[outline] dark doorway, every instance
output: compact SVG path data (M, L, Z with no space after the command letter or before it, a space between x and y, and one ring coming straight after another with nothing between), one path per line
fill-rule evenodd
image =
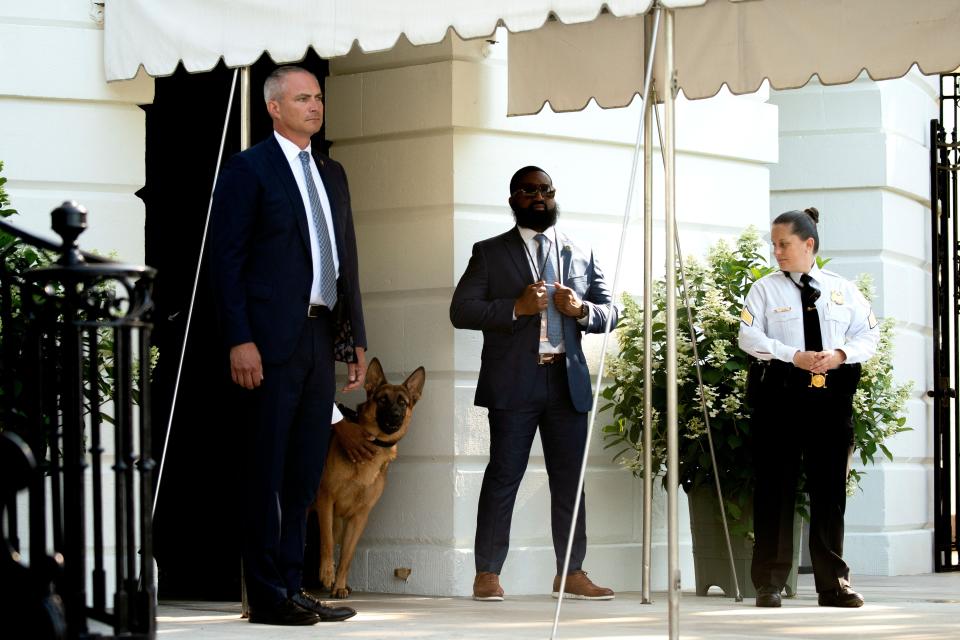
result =
M201 270L160 485L154 525L155 553L159 568L159 591L161 598L240 599L240 513L243 505L241 460L246 417L250 415L248 398L230 382L226 350L220 337L205 268ZM145 243L146 262L159 270L155 288L156 306L154 340L161 354L153 379L154 459L160 464L171 410L223 128L234 71L220 64L210 72L191 74L180 68L171 76L155 79L155 101L146 107L146 182L139 194L146 206ZM277 66L265 54L251 69L251 140L255 143L265 138L273 128L263 106L262 87L266 75ZM223 159L239 151L239 83L238 78L229 123ZM315 73L323 86L329 65L311 52L300 65ZM327 150L322 129L314 141Z

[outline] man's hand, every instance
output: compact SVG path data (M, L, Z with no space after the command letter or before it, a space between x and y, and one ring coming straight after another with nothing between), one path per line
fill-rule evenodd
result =
M233 346L230 351L231 375L233 382L249 390L259 387L263 379L263 372L261 358L255 343L249 342Z
M564 315L574 318L579 318L584 303L580 300L572 289L557 282L553 285L555 286L554 301L555 308Z
M340 445L351 462L355 463L373 459L378 448L370 442L375 439L371 434L367 434L360 425L342 420L332 425L333 430Z
M548 303L546 285L545 281L541 280L526 287L520 297L516 299L514 309L516 316L535 315L546 309Z
M357 359L357 363L348 363L347 367L348 375L348 380L347 384L342 391L350 391L361 387L363 384L367 368L365 356L365 349L362 347L355 347Z

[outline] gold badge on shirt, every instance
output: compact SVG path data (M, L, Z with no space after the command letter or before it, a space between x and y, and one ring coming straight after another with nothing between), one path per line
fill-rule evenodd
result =
M832 302L838 305L844 305L844 298L841 290L833 290L831 293L831 298Z
M748 326L752 326L753 320L753 316L745 305L742 309L740 316L741 321Z

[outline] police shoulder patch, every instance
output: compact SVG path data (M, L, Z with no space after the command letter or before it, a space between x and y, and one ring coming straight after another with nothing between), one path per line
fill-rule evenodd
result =
M754 319L748 308L745 305L742 309L740 316L741 321L747 326L752 326L753 321Z
M869 314L868 319L869 328L872 329L876 327L879 323L879 322L872 309Z

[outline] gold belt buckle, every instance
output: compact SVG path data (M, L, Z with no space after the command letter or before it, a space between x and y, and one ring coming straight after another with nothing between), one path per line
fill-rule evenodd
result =
M826 374L815 374L811 372L810 382L808 387L817 388L826 388Z

